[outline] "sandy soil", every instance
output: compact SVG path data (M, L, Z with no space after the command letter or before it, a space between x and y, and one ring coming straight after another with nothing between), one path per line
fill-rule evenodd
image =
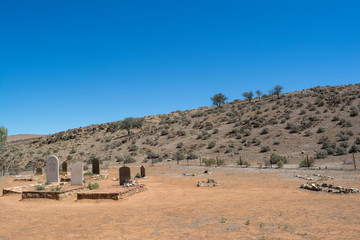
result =
M8 195L0 197L0 239L360 239L360 194L339 195L322 192L315 192L299 189L300 184L306 181L292 177L296 174L309 175L316 173L334 176L335 180L326 181L347 187L360 187L360 175L358 171L346 171L269 170L229 168L214 168L211 175L181 177L181 173L199 173L209 168L164 163L153 167L146 166L147 178L138 181L147 185L148 190L118 201L110 200L77 200L73 197L62 201L42 199L21 200L21 195ZM196 187L197 181L206 181L208 177L221 182L219 187ZM14 182L12 177L2 177L0 181L0 189L10 186L19 186L22 182ZM111 179L99 183L106 185L114 185L112 178L118 177L118 168L108 170ZM139 171L139 165L131 166L133 176Z

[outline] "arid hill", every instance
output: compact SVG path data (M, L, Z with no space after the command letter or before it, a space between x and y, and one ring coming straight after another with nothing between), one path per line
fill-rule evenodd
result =
M21 134L17 135L12 135L7 137L7 142L11 142L15 141L28 139L32 138L36 138L41 137L44 135L28 134Z
M285 157L290 165L297 165L308 155L317 159L317 164L324 165L335 163L341 167L351 162L352 157L350 153L358 151L360 146L360 119L358 113L360 109L360 84L345 86L319 87L283 94L278 97L274 95L264 95L251 101L247 100L237 100L219 106L205 107L184 111L175 111L171 113L144 117L144 124L138 128L133 128L130 133L119 128L119 122L114 122L73 129L46 136L9 142L3 145L0 151L0 167L12 172L44 165L47 158L51 155L55 155L62 161L77 161L90 162L95 158L99 158L103 164L125 161L130 162L180 160L186 161L186 159L198 164L198 158L217 158L224 161L228 165L235 165L240 156L254 166L260 165L269 159L272 152Z

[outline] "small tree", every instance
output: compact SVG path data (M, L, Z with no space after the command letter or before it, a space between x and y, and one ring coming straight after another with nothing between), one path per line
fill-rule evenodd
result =
M118 125L119 123L119 128L123 130L126 130L128 133L129 136L131 132L132 127L133 128L135 121L135 119L131 117L127 118L123 119L125 120L119 122Z
M307 167L308 169L312 166L314 165L315 161L315 159L313 158L308 158L308 156L300 162L299 166L302 167Z
M3 127L5 126L0 126L0 143L5 142L7 138L8 132L7 128Z
M262 92L259 90L258 91L257 89L256 94L259 98L262 96Z
M143 130L142 127L145 121L145 119L143 118L137 118L133 120L133 128L138 128L142 130Z
M221 93L217 93L219 94L215 94L211 99L213 103L213 105L220 106L220 105L225 103L226 99L227 100L229 99Z
M272 91L272 93L277 95L278 99L281 97L278 95L280 95L283 88L281 85L276 85Z
M250 92L244 92L243 95L245 98L249 100L250 103L253 97L253 94L251 90Z

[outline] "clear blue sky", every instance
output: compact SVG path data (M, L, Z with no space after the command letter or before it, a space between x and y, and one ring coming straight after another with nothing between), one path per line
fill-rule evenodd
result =
M228 1L224 0L184 1L168 0L164 1L54 0L10 1L0 0L0 124L8 128L10 134L47 134L93 124L121 120L127 117L138 117L211 105L210 97L220 92L228 96L229 100L242 99L242 92L259 89L266 94L274 85L279 84L288 92L316 86L352 84L360 82L360 1L341 0L335 1L284 1L268 0Z

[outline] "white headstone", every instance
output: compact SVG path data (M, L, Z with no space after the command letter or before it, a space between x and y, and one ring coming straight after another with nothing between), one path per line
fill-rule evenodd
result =
M76 162L71 165L71 185L83 185L83 164L80 162Z
M49 182L54 182L58 183L59 181L59 161L57 157L55 156L51 156L47 159L46 166L46 181Z

